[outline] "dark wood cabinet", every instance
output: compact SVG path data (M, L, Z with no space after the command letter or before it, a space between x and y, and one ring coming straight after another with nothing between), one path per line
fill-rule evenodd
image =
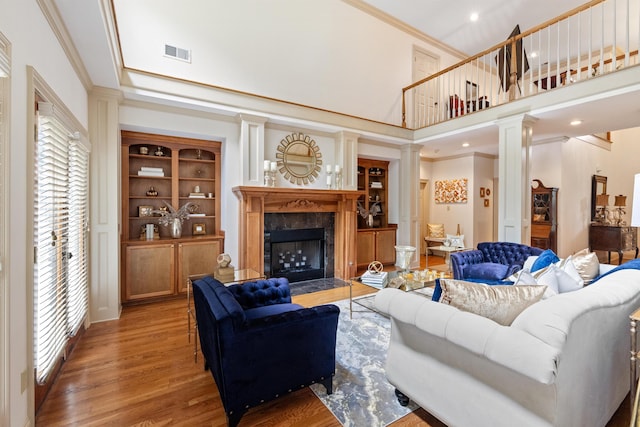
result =
M532 211L531 222L531 246L543 249L550 249L557 253L557 196L558 188L552 187L545 187L540 180L534 179L534 184L532 187L532 200L531 207Z
M636 259L638 255L637 236L637 227L619 226L591 224L589 232L589 246L591 251L606 251L608 254L608 263L611 263L611 251L615 252L619 255L618 265L622 260L622 252L634 250Z
M395 263L395 249L397 225L388 223L388 176L387 178L389 161L358 158L358 190L364 192L358 199L358 212L357 261L358 268L368 267L369 263L375 260L387 265Z

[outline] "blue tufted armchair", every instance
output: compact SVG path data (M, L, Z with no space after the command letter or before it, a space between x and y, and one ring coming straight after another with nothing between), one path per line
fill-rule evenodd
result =
M522 244L507 242L484 242L478 244L478 249L453 253L449 256L454 279L481 282L491 284L505 283L504 279L523 268L524 263L529 256L540 255L544 250Z
M237 285L226 286L210 276L193 282L193 296L202 354L205 360L205 369L209 368L219 390L229 427L236 426L243 415L249 408L317 382L324 384L328 394L332 394L332 380L335 370L335 356L336 336L339 308L334 305L325 305L309 308L291 303L290 289L286 278L275 278Z

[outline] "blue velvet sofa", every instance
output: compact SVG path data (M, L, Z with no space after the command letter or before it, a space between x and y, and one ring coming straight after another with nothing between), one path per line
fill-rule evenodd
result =
M521 270L525 261L529 256L542 254L543 250L539 248L517 243L505 242L484 242L478 244L478 248L474 250L457 252L450 255L451 267L454 279L479 282L490 284L498 284L505 283L505 279L517 271Z
M237 285L226 286L210 276L193 282L193 296L202 354L205 360L205 369L209 368L218 387L229 426L236 426L245 412L252 407L317 382L324 384L328 394L332 394L332 380L335 370L335 355L336 337L339 308L334 305L325 305L309 308L291 303L290 289L286 278L276 278Z

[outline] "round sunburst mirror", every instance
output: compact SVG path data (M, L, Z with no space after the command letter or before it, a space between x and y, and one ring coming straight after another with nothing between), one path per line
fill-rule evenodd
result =
M322 160L322 156L316 142L308 136L301 133L293 133L283 138L277 148L276 154L278 169L285 179L294 184L303 185L307 185L315 180L321 170Z

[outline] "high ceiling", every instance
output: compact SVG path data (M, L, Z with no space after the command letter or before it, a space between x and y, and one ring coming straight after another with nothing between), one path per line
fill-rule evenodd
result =
M465 55L471 55L493 46L507 38L515 23L524 31L583 4L582 0L481 0L342 0L364 10L373 8L381 12L382 19L397 20L449 46ZM93 83L100 86L118 88L120 52L114 52L109 49L114 43L107 38L117 38L118 34L94 30L104 26L100 9L105 4L105 0L53 0L80 54ZM631 127L640 126L640 110L637 106L637 93L619 93L615 98L553 111L540 112L534 133L539 139L548 139L561 136L573 136ZM469 132L431 139L426 136L420 141L424 143L423 155L435 158L475 151L497 155L497 126L484 127L470 126ZM141 31L136 14L135 2L128 2L124 13L117 6L121 0L110 0L115 9L115 18L118 33ZM154 10L154 16L165 12L167 25L173 25L178 14L188 22L200 22L202 18L196 8L187 8L188 2L177 9L172 7L165 10ZM126 59L143 55L145 46L122 45L122 39L117 39L124 59L124 66L131 66ZM581 118L592 125L584 130L568 128L567 123L574 118ZM473 141L469 148L463 148L451 141ZM472 13L478 13L478 20L472 23L469 18ZM472 116L455 120L463 125ZM191 32L193 28L179 28L181 32ZM626 114L615 113L623 110Z
M362 0L366 3L440 41L470 56L482 51L507 39L516 22L523 31L534 27L585 3L585 0L480 0ZM470 17L473 12L478 15L477 21L471 22Z

